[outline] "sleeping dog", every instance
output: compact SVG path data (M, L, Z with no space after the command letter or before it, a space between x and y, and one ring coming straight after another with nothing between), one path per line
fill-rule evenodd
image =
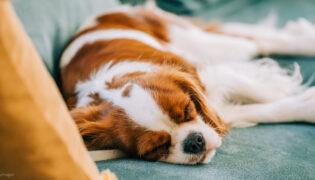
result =
M315 89L302 84L302 78L297 63L291 70L281 68L274 60L267 58L253 60L257 55L280 54L315 56L315 27L305 19L287 23L284 28L278 29L267 23L252 25L232 23L208 25L163 11L150 3L142 7L121 7L117 10L88 19L81 27L64 52L61 59L62 79L63 92L74 119L88 149L93 150L117 149L132 157L146 160L185 164L209 163L230 127L247 127L262 123L304 121L315 123Z

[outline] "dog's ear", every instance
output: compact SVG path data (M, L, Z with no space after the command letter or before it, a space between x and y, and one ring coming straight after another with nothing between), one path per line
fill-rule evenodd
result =
M98 104L92 104L85 107L75 108L71 110L71 114L88 149L94 149L92 150L103 149L111 149L118 148L119 144L117 141L116 137L113 133L115 117L114 118L115 113L115 109L108 104L104 103Z
M138 157L148 160L153 161L159 160L162 156L167 156L169 152L169 148L171 145L171 135L164 131L152 131L146 130L146 132L138 136L137 141L137 145Z
M211 125L221 136L227 133L229 129L228 125L221 119L215 110L211 108L207 102L206 98L200 87L198 87L197 83L194 82L193 78L188 75L185 75L185 73L179 73L179 75L173 76L175 81L180 87L182 89L189 94L191 99L194 103L199 114L202 115L203 119L206 123Z
M151 131L141 127L131 121L120 108L116 107L109 103L104 102L97 104L91 104L80 108L76 108L71 111L71 114L76 123L88 149L92 150L109 149L120 149L130 156L155 161L166 155L171 144L171 136L167 133L163 131Z

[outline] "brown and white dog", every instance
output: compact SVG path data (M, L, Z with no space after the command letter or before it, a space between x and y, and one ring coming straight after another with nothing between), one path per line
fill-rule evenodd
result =
M206 26L184 18L163 11L150 4L142 7L122 7L117 10L90 19L84 23L65 51L61 59L63 91L73 117L88 148L92 150L117 149L132 157L148 160L187 164L208 163L222 143L222 139L231 127L249 127L258 123L304 121L315 123L315 89L301 85L302 79L297 64L293 70L282 69L274 60L268 58L252 61L256 55L274 53L278 54L315 55L315 26L303 19L289 23L280 30L267 23L252 25L234 23L212 26Z

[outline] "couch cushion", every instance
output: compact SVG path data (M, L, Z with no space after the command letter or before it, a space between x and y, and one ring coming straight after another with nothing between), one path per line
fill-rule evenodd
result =
M211 163L207 165L188 166L167 164L158 162L150 162L128 159L105 161L97 163L99 169L109 168L117 174L119 179L225 179L315 179L315 173L315 142L315 125L300 123L291 123L289 124L264 125L243 129L233 129ZM46 61L51 72L56 72L54 64L57 65L61 51L84 16L105 10L110 1L100 0L93 0L87 5L87 0L69 0L65 1L59 0L48 1L36 0L16 0L14 5L28 32L42 56ZM158 4L165 9L182 14L188 14L206 19L216 18L222 21L240 21L254 23L265 17L272 11L279 14L279 25L283 25L286 21L303 16L315 23L314 5L313 0L302 0L298 1L292 0L282 1L266 0L262 1L257 0L158 0ZM291 65L295 60L300 64L305 81L313 74L315 67L315 58L303 57L274 56L284 65ZM142 2L144 0L120 0L125 2L130 1ZM44 6L35 6L39 2ZM43 30L37 29L44 25ZM36 23L31 19L36 18ZM78 4L68 5L74 2ZM100 2L104 6L98 6Z
M249 179L264 179L268 180L279 179L290 179L294 180L301 179L315 179L315 145L314 141L315 135L315 129L313 125L299 123L293 124L261 125L244 129L233 129L230 134L226 137L222 147L218 150L216 155L210 163L206 165L199 165L193 166L168 164L159 162L147 162L138 160L126 159L114 160L98 162L97 164L100 169L110 168L113 172L115 172L120 180L140 180L144 179L157 180L209 180L213 179L218 180Z
M80 180L93 179L101 179L96 166L91 159L88 154L78 131L56 86L52 78L46 69L41 59L14 12L14 10L9 1L0 0L0 5L0 119L0 179L30 179L34 180L51 179L76 179Z
M111 9L119 4L116 0L66 0L45 0L47 1L39 0L15 0L13 3L15 9L26 30L26 31L33 41L39 53L43 59L49 71L56 80L59 79L59 60L62 52L66 45L77 29L80 24L89 16L104 12Z

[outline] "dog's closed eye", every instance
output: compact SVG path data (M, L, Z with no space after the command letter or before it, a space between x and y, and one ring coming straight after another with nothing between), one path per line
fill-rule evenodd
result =
M190 101L189 102L185 107L184 112L184 122L187 122L193 120L196 116L195 108L193 103Z

